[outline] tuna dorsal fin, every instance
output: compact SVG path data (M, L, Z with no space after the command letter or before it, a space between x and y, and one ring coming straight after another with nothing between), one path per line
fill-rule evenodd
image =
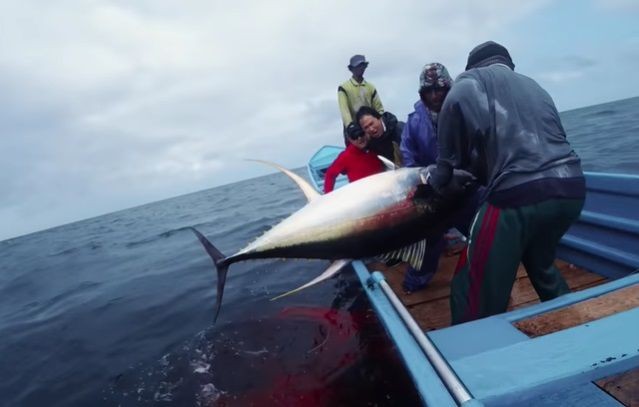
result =
M268 165L272 166L279 170L288 176L297 184L304 194L309 202L318 197L321 196L308 182L301 177L289 170L275 163L263 160L253 159L248 160L262 163Z
M380 159L386 168L386 170L390 170L391 171L397 169L397 166L391 161L385 157L380 155L376 156Z
M327 269L321 274L312 280L305 284L301 286L271 299L272 301L298 292L304 289L319 283L333 276L339 272L342 268L349 264L353 260L347 259L341 259L335 261L331 263Z
M386 253L377 257L381 260L399 259L408 263L417 270L421 269L426 248L426 240L424 239L413 244L391 252Z

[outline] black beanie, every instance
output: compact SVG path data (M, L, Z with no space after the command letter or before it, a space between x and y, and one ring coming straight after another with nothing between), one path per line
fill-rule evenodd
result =
M471 50L468 56L467 64L465 69L468 70L474 68L486 66L499 63L505 64L514 70L515 65L514 64L507 49L503 46L493 41L487 41L477 46Z

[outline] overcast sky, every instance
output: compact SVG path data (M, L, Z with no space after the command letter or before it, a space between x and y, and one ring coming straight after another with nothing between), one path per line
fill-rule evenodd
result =
M443 62L454 77L462 72L469 49L488 39L506 44L519 71L534 78L551 93L560 111L639 95L639 1L525 0L406 0L353 2L338 0L263 1L259 0L210 1L116 0L3 1L0 7L0 240L70 222L271 172L272 170L242 158L270 159L291 168L300 167L321 144L341 144L341 127L336 98L337 85L349 77L346 67L351 54L362 53L371 61L365 77L376 85L386 109L404 120L416 99L419 70L426 62Z

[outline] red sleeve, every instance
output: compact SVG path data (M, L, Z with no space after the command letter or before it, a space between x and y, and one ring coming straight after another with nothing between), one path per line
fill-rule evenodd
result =
M345 165L344 152L341 152L332 164L328 168L325 174L324 187L324 193L330 193L334 188L335 180L337 176L345 171Z

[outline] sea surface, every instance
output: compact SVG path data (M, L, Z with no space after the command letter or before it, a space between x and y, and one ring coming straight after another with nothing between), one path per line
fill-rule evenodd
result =
M323 271L328 261L265 260L233 264L227 283L222 311L216 325L212 325L216 278L210 260L187 227L195 226L212 240L221 251L229 255L305 204L305 197L285 175L273 174L100 216L0 242L0 406L123 406L146 405L187 406L340 405L367 406L416 405L419 399L406 373L350 269L331 280L293 296L270 302L272 297L301 284ZM639 173L639 97L561 113L564 127L587 171Z

